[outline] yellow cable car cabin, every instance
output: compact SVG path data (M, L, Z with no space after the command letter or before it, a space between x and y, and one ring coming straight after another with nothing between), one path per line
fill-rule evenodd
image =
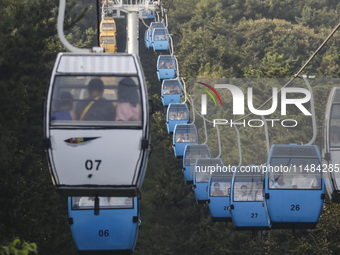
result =
M111 17L104 17L100 24L100 33L107 32L109 34L114 34L116 37L116 25L115 20Z
M104 48L106 53L115 53L117 50L116 36L111 34L111 35L105 32L102 32L100 35L99 40L100 42L100 46Z

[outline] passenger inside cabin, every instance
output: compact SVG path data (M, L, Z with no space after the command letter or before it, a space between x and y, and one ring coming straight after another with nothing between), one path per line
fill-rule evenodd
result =
M256 182L256 189L254 193L254 200L257 201L263 201L263 184L262 180L258 179Z
M76 115L73 109L73 97L70 92L67 92L65 91L61 93L56 103L55 104L55 110L53 114L52 115L51 120L74 120L76 119Z
M285 176L283 174L279 174L275 177L275 181L274 184L270 187L273 189L289 189L291 188L290 184L285 181Z
M167 67L165 62L163 60L160 65L161 70L162 69L166 69Z
M163 94L170 94L170 91L167 85L164 85L163 90Z
M236 197L235 201L248 201L248 187L246 185L242 185L240 188L240 192L238 196Z
M177 112L176 120L182 120L182 117L180 112Z
M170 94L179 94L180 93L178 88L176 85L176 88L174 84L171 84L170 87Z
M113 104L104 98L103 97L104 89L104 85L103 81L99 78L95 78L90 81L88 85L88 89L89 97L79 102L76 107L76 115L79 120L89 120L94 121L98 120L103 121L108 121L113 120Z
M181 111L181 120L186 120L188 118L187 113L186 111Z
M176 140L176 142L183 143L181 142L185 142L185 139L183 135L181 136L179 136Z
M222 196L224 195L222 190L220 188L220 184L217 182L215 182L214 185L214 190L212 194L212 196Z
M308 165L306 161L302 161L300 165L301 165L302 174L301 174L294 176L293 180L292 181L292 188L295 189L319 189L320 187L320 185L316 177L313 173L310 173L304 168Z
M138 88L134 81L130 78L124 78L119 82L118 89L118 103L116 109L116 121L141 121L142 115L141 105L138 92Z
M175 120L176 118L176 111L170 111L169 116L169 120Z

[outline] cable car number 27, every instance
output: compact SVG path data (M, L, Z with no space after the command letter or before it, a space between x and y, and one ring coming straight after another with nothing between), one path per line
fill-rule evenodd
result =
M85 162L85 166L86 170L90 170L88 171L95 169L95 170L99 170L99 167L102 161L103 160L86 160Z

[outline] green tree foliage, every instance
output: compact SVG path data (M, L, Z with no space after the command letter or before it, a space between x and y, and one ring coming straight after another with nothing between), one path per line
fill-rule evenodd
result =
M38 254L37 251L37 247L35 243L28 243L24 241L22 242L21 243L20 239L14 239L8 246L4 246L0 247L0 254L3 255L29 255Z

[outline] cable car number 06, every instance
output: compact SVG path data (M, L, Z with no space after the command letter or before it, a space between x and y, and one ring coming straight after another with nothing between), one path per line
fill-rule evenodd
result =
M107 237L109 236L109 230L99 230L99 236L102 237L104 236Z
M89 171L94 169L98 171L99 169L100 163L101 165L102 160L86 160L85 165L86 170L90 170Z

